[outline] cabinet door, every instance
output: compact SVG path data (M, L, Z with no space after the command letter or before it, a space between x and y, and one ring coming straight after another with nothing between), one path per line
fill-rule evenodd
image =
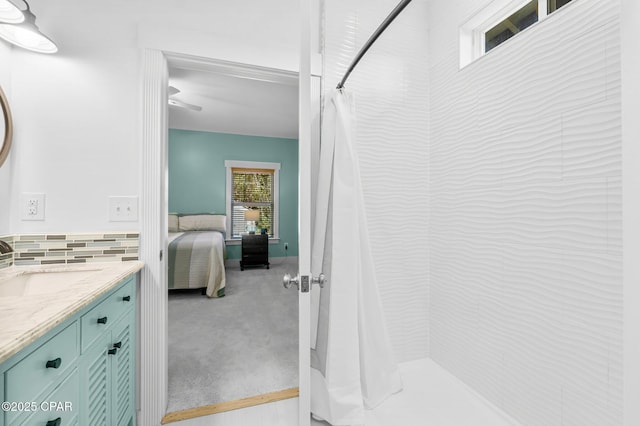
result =
M105 332L100 336L91 347L87 349L81 358L79 369L80 375L80 424L84 425L99 426L111 426L110 415L110 394L111 390L110 377L111 372L108 351L111 341L111 332Z
M76 365L78 354L78 342L77 321L73 323L53 336L40 339L27 350L36 347L31 352L5 372L6 392L5 396L8 401L23 402L33 402L37 405L44 401L47 394L65 378ZM24 411L7 411L6 416L7 425L16 424L22 424L31 413Z
M40 404L38 410L23 423L18 423L25 425L37 425L58 424L61 426L70 426L77 423L77 408L79 405L79 379L77 370L73 370L51 394L47 395L44 402Z
M128 426L135 412L135 360L134 356L135 350L135 338L134 334L135 330L135 311L131 310L115 325L112 331L112 347L116 348L116 353L111 356L111 377L112 385L111 389L112 411L113 426Z

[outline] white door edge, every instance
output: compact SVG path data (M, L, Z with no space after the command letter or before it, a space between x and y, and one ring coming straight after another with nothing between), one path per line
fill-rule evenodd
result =
M310 262L311 256L311 177L312 173L311 166L311 40L310 36L311 20L311 0L300 0L300 37L299 110L299 205L298 215L299 225L298 235L299 241L299 276L310 276L311 268ZM299 332L299 396L298 425L303 426L310 426L310 293L299 292L298 328Z

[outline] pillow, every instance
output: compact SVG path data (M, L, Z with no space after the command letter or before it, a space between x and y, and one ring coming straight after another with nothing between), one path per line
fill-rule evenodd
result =
M224 233L226 232L226 215L200 214L196 214L192 215L182 215L179 219L179 231L203 231L207 230L218 231Z
M179 224L178 215L174 213L169 213L168 218L168 231L171 232L179 232Z

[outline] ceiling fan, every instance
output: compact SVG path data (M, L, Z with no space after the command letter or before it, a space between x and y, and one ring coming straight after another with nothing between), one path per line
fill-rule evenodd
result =
M180 93L180 90L173 86L168 86L168 101L169 105L182 108L188 109L194 111L201 111L203 107L196 105L187 103L174 98L176 94Z

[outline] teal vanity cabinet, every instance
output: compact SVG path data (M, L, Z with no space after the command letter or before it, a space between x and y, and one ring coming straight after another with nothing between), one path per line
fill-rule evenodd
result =
M4 403L0 426L26 425L31 426L61 426L76 425L135 426L135 385L136 275L131 275L104 295L61 323L48 333L13 356L0 365L0 394Z
M92 425L129 426L135 414L135 309L135 282L130 281L118 289L81 317L81 341L82 353L79 367L81 387L80 416L80 424Z

